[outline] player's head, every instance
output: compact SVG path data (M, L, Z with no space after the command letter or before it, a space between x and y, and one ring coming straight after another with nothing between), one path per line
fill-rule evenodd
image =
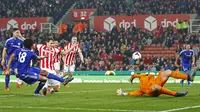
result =
M20 31L18 28L14 28L13 31L13 37L19 37Z
M189 44L185 46L186 50L189 51L191 47L190 46Z
M71 40L72 44L76 44L77 42L77 37L73 36Z
M31 50L33 46L33 41L31 39L27 39L25 40L24 41L24 47Z
M47 47L51 47L49 48L54 47L54 39L52 38L48 38L47 37L46 42Z
M54 43L54 47L58 47L59 44L57 40L55 40Z

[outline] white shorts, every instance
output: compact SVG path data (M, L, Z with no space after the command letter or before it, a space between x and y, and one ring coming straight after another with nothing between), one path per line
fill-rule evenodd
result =
M56 62L55 64L54 62L54 69L56 70L60 70L60 62Z
M64 70L62 71L66 73L69 72L74 72L75 70L75 65L64 65Z
M56 80L52 79L48 79L47 82L48 80L48 85L51 86L60 86L60 82ZM45 69L47 68L41 68L41 70L45 70L50 73L57 75L55 70Z

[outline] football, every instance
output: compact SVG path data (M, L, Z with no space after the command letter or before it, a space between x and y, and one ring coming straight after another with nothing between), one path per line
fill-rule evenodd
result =
M132 59L136 60L141 59L142 56L141 55L139 52L134 52L132 55Z

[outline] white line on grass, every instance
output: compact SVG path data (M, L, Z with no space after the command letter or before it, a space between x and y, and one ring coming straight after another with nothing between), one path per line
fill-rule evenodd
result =
M15 96L17 95L3 95L1 96L0 97L1 98L5 98Z
M159 111L162 112L171 112L183 110L191 109L194 108L192 109L196 108L200 108L200 105L196 105L198 106L192 106L180 108L171 109L167 110Z
M62 93L60 94L65 93L83 93L87 92L85 93L90 92L98 92L111 91L116 91L114 90L93 90L83 91L79 90L81 91L75 91L71 92L73 91L65 92L56 92L58 93Z
M115 109L100 109L96 108L98 109L88 108L72 108L58 107L38 107L24 106L0 106L0 108L5 108L14 109L18 108L19 109L40 109L55 110L71 110L86 111L105 111L120 112L157 112L159 111L155 111L143 110L129 110Z

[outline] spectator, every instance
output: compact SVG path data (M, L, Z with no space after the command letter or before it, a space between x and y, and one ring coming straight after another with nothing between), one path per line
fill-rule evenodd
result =
M193 49L195 57L195 59L198 59L199 55L198 55L200 51L199 52L199 48L195 45L194 44Z
M152 44L152 40L150 36L147 40L147 45L151 45Z

